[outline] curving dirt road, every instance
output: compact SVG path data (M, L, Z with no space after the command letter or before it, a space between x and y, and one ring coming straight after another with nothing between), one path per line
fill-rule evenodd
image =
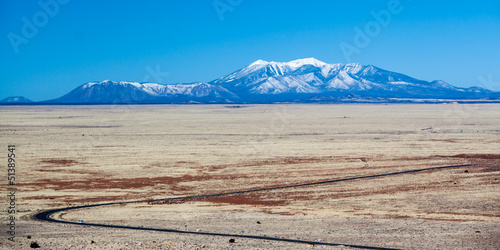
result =
M371 246L366 246L346 244L291 239L270 237L253 235L240 235L209 232L186 231L171 229L137 227L89 223L79 223L70 221L58 220L51 217L54 214L65 211L96 207L122 204L141 203L172 203L181 202L189 200L206 199L223 196L240 195L255 192L262 192L274 190L300 187L320 185L349 181L375 178L430 171L474 166L478 164L465 164L463 165L455 165L427 168L404 171L381 174L330 180L312 183L308 183L261 188L232 192L202 195L188 196L151 200L143 200L123 202L116 202L79 206L61 208L48 210L33 215L33 218L40 221L88 226L137 230L167 232L174 233L200 235L231 237L246 238L275 241L288 242L302 244L318 245L337 246L344 246L362 249L393 249Z

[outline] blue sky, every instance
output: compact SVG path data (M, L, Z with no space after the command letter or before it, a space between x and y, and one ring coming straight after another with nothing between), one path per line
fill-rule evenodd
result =
M209 81L230 73L259 59L270 61L288 61L300 58L313 57L328 63L340 63L357 62L369 64L424 80L443 80L454 85L464 87L476 85L500 91L500 1L412 1L408 0L358 1L314 0L303 1L225 0L142 1L52 0L30 1L0 0L0 74L0 99L15 95L21 95L36 101L56 98L87 82L105 80L141 82L145 80L164 84ZM361 40L358 30L368 38Z

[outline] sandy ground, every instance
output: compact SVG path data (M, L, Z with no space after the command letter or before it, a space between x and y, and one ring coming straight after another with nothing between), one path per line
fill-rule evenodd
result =
M335 243L409 249L500 249L500 104L430 104L426 105L258 105L236 106L219 105L93 106L0 106L0 131L3 151L2 190L7 190L7 144L16 145L16 235L14 244L7 240L7 223L8 197L2 194L2 249L28 249L33 241L45 249L275 249L337 248L238 238L232 244L227 237L101 228L40 222L30 219L35 212L51 208L117 201L128 201L236 191L256 188L295 184L457 164L475 164L468 167L352 181L250 194L189 201L179 204L152 205L144 203L111 206L77 210L54 215L63 220L205 232L268 236Z

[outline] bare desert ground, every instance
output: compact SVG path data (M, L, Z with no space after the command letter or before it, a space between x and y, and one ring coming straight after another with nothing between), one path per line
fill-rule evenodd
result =
M9 197L2 195L2 238L0 249L29 249L33 241L45 249L307 249L311 248L346 249L350 248L231 237L105 228L35 221L31 216L46 209L99 203L153 199L229 192L266 187L273 187L450 165L472 164L471 166L252 193L186 201L175 204L156 204L141 203L114 205L68 211L52 216L67 221L182 230L182 231L253 235L353 245L405 249L500 249L500 104L351 105L208 105L0 106L1 159L2 163L1 177L4 194L8 194L7 169L8 145L16 145L16 214L15 243L7 240Z

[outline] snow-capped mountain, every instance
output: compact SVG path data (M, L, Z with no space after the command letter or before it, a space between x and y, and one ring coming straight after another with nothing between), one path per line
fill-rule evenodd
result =
M364 66L358 63L344 64L328 64L313 58L308 58L285 62L267 62L260 59L246 67L211 82L210 84L219 85L241 96L273 95L290 93L297 94L313 94L340 95L354 93L367 96L388 97L423 98L475 98L483 96L490 91L478 88L458 88L441 81L426 82L401 74L384 70L371 65Z
M21 104L34 103L31 100L23 96L13 96L5 98L1 100L0 99L0 103L13 104Z
M154 83L116 82L108 80L83 84L64 96L44 103L232 103L314 102L389 102L395 98L444 99L477 99L500 100L500 92L495 92L478 87L464 88L455 87L443 81L435 81L429 82L413 78L402 74L389 71L370 65L362 65L358 63L342 64L328 64L313 58L308 58L285 62L270 62L259 60L230 74L207 83L200 82L186 84L164 85Z
M229 100L238 98L237 96L222 87L212 85L205 83L178 84L172 85L162 85L154 83L148 83L126 82L123 81L117 82L107 80L100 82L91 82L80 86L69 93L59 98L47 102L54 103L171 103L194 102L230 102Z

